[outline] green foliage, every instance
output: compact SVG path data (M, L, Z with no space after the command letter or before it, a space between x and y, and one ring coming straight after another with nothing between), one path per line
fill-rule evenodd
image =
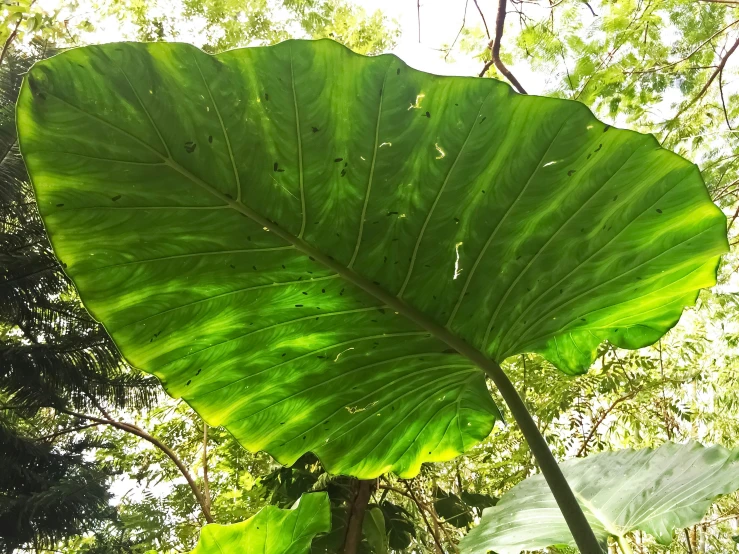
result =
M467 505L455 494L446 492L442 488L437 487L434 492L434 507L438 515L442 517L446 521L459 528L467 527L473 522L473 518Z
M313 493L302 496L296 507L290 510L284 510L271 506L265 507L253 517L241 523L227 525L209 524L202 529L198 544L191 554L220 554L224 552L239 552L245 554L306 554L315 535L328 532L330 528L330 513L328 497L325 493Z
M739 489L739 453L719 446L706 448L693 442L682 445L667 443L657 449L625 450L597 454L584 459L567 460L561 467L594 531L605 547L609 538L616 538L621 542L631 533L638 531L649 533L661 544L669 545L672 541L673 531L699 522L716 497ZM517 554L523 550L563 544L574 545L572 536L543 477L538 475L528 478L508 492L495 507L486 509L481 522L461 543L462 552L483 554L491 550L504 554Z
M132 24L136 30L133 39L150 42L182 40L183 36L208 52L215 53L246 46L274 44L295 37L318 39L332 38L363 54L378 54L392 48L399 33L397 22L389 21L379 10L368 14L364 9L344 0L284 0L277 2L262 0L185 0L178 2L159 0L148 2L121 2L117 0L100 0L94 3L99 13L112 15L118 19L121 25Z

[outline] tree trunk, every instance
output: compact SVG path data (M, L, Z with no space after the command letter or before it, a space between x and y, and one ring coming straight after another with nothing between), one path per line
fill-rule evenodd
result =
M362 538L362 525L368 502L373 488L374 480L360 480L356 482L355 490L355 494L349 511L345 536L343 554L356 554Z

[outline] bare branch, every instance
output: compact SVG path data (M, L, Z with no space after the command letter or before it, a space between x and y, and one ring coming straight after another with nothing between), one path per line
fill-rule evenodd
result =
M145 431L136 426L126 423L110 419L103 419L61 408L59 408L59 411L100 424L105 424L110 425L118 429L135 435L149 442L158 448L168 457L172 460L185 478L202 509L205 519L209 524L214 522L207 504L197 485L184 464L174 452L162 442Z
M492 62L487 62L480 76L481 78L489 68L493 63L496 67L521 94L528 94L519 82L507 68L500 58L500 52L506 13L506 0L499 0L496 22L495 37L491 48L492 58Z

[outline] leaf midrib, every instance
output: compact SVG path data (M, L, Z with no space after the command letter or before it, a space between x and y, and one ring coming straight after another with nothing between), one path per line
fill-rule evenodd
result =
M179 164L170 156L166 156L140 138L120 127L94 114L88 112L48 90L47 95L57 99L75 110L128 137L162 160L162 164L167 166L220 200L227 206L247 217L268 231L273 233L305 255L321 263L350 283L384 303L386 307L391 308L430 334L470 360L489 375L503 373L499 365L476 348L401 299L345 266L304 240L281 228L278 224L263 216L247 205L221 192L211 185ZM151 118L137 94L137 98L157 134L161 137L161 133ZM163 143L165 150L169 152L168 147Z

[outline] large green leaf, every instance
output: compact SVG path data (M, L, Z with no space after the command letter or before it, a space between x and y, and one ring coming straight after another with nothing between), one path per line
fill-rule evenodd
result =
M621 537L638 530L651 534L660 544L669 544L672 540L673 530L698 523L716 497L739 489L739 451L730 451L720 446L705 447L693 441L683 445L667 443L657 449L625 450L604 453L564 462L561 467L597 537L605 543L608 537ZM495 507L485 509L480 524L465 537L460 545L463 553L484 553L493 550L499 554L518 553L523 550L534 550L554 545L575 545L574 540L543 477L537 474L525 480L506 494Z
M18 103L20 142L52 242L91 313L105 325L130 363L158 376L169 393L190 403L211 426L225 425L249 450L265 450L287 465L312 450L330 471L369 478L390 470L411 477L424 461L448 460L488 435L497 416L480 369L455 351L461 341L498 361L518 352L539 351L569 374L585 371L603 339L630 349L652 343L675 323L701 287L713 285L719 255L727 249L724 215L711 203L696 167L660 147L653 137L607 127L576 102L516 95L507 85L490 79L438 77L412 70L394 56L361 57L330 41L289 41L275 46L237 50L211 56L185 44L114 44L74 49L33 66Z
M201 531L198 544L191 554L219 554L228 553L251 554L307 554L313 539L317 534L329 532L331 526L329 501L327 493L312 493L301 496L297 506L290 510L281 509L274 506L268 506L259 511L256 515L243 522L229 525L207 524Z

